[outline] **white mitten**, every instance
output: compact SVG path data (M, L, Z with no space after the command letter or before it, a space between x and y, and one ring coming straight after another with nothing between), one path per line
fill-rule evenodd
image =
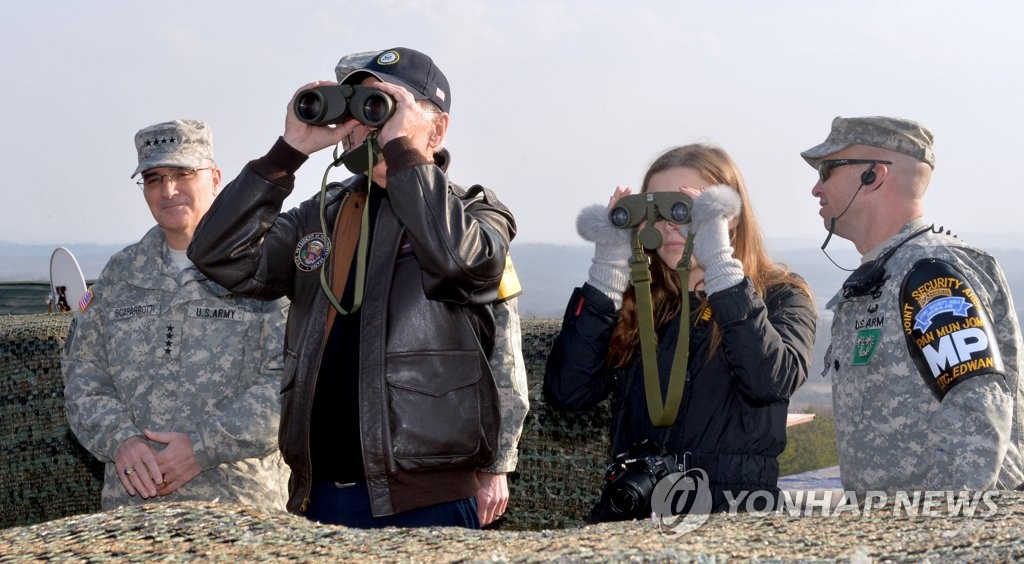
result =
M582 238L595 244L595 252L589 272L588 283L604 293L614 302L616 309L620 309L622 305L622 296L627 287L629 279L630 235L631 229L618 229L609 222L607 207L595 204L582 209L577 219L577 231Z
M704 270L705 292L710 295L736 285L744 279L744 273L740 261L733 257L733 248L730 243L729 224L732 219L738 216L741 206L741 200L738 192L728 186L720 185L707 188L694 200L689 229L691 236L695 237L693 244L693 255ZM685 224L680 230L686 229Z

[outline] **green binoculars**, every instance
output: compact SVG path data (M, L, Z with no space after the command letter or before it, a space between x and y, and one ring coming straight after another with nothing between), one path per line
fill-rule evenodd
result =
M645 249L654 250L662 245L662 236L654 226L657 221L664 220L677 224L685 224L691 221L692 198L680 192L648 192L622 197L609 212L609 221L615 227L621 229L637 228L644 220L647 224L636 232L637 240Z
M645 220L651 223L660 220L664 220L679 224L689 223L692 200L689 196L679 192L649 192L622 197L609 212L609 220L615 228L625 229L635 227Z

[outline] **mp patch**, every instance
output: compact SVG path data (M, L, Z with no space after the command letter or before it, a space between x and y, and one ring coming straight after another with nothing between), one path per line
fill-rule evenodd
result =
M908 348L921 376L939 401L956 385L973 377L985 374L997 374L1005 377L1004 367L989 315L965 275L949 263L935 259L926 259L916 262L903 281L900 294L901 320Z
M323 232L315 232L306 235L300 240L295 249L294 258L295 265L302 271L309 272L322 266L330 254L331 246L330 240L324 237Z

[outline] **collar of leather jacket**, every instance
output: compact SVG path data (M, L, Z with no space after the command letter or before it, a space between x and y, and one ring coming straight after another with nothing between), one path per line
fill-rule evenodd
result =
M434 162L442 171L447 172L447 168L450 166L451 158L450 152L446 148L442 148L434 153Z

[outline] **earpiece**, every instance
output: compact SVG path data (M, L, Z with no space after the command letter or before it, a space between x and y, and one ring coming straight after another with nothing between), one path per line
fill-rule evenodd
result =
M875 181L877 177L874 171L875 164L873 162L869 169L862 173L861 178L861 183L866 186L871 184Z

